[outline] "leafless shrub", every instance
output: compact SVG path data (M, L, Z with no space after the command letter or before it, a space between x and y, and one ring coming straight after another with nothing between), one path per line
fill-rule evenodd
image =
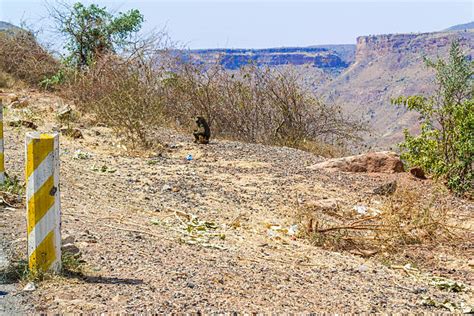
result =
M379 208L369 208L367 214L362 215L353 210L342 209L334 210L310 209L305 207L300 210L299 219L306 230L303 235L310 239L314 244L332 250L344 250L365 256L379 254L390 254L399 252L413 245L434 246L441 244L455 244L462 234L460 229L448 224L450 205L448 201L439 195L433 196L429 201L418 192L404 188L397 190L395 194L386 200Z
M13 80L10 75L0 70L0 88L9 88L11 85L13 81Z
M43 48L37 41L33 33L28 31L20 30L13 30L0 32L0 69L14 77L30 84L36 85L46 78L56 73L59 69L59 64L50 53Z
M287 69L272 69L249 66L231 74L217 65L207 68L187 63L180 65L179 70L168 82L168 90L172 98L166 103L167 114L179 124L186 126L193 114L206 117L211 126L214 135L250 142L289 146L309 150L320 150L324 148L316 144L328 144L339 147L347 142L357 140L362 127L358 122L352 121L343 116L339 107L323 103L313 95L302 88L297 75Z
M82 111L94 113L97 119L124 135L135 144L150 146L154 129L165 124L170 124L187 132L194 128L193 116L203 116L210 123L213 135L242 141L295 147L331 156L338 155L345 143L358 139L358 134L362 129L361 125L344 117L337 106L325 104L301 87L298 76L287 70L261 68L250 66L232 73L223 69L219 64L201 66L191 61L180 58L178 51L169 49L166 34L162 33L152 39L138 40L119 55L103 56L85 70L75 72L68 94Z
M115 55L109 55L103 56L92 64L87 70L73 73L68 80L69 87L64 90L67 96L75 101L77 108L83 112L93 114L96 120L109 126L120 136L133 146L150 147L152 143L152 139L157 127L163 125L164 119L162 113L165 94L162 88L163 69L158 66L164 59L165 54L163 50L156 48L159 37L153 37L140 40L125 54L121 56Z

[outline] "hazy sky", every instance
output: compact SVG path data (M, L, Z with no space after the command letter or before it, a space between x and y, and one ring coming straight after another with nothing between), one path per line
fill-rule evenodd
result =
M138 8L145 16L144 30L166 27L172 39L191 48L209 48L213 47L236 48L255 48L289 46L306 46L320 44L355 43L355 38L360 35L415 32L427 32L441 30L450 26L474 20L474 1L430 1L426 0L410 1L355 1L265 0L256 1L244 0L216 0L212 1L190 0L125 0L111 1L98 0L93 2L106 6L117 11L125 11L131 8ZM37 27L47 25L47 11L43 0L0 0L0 20L18 24L23 20ZM92 1L81 1L86 4Z

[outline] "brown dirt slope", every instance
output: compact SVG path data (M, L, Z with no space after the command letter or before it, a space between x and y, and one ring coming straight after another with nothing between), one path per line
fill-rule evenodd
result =
M61 139L62 232L75 237L84 261L84 274L55 277L39 283L35 292L21 292L25 282L14 284L15 290L8 294L10 301L0 298L0 305L9 302L11 308L20 306L23 312L208 312L412 312L438 312L444 310L421 305L423 295L442 301L456 302L469 301L469 293L450 293L442 291L421 280L411 278L374 260L366 259L346 253L331 252L310 245L305 239L269 234L268 225L288 227L294 223L299 204L325 198L338 198L345 208L372 199L371 189L393 179L430 191L431 182L414 180L406 174L350 174L307 169L323 159L308 153L292 149L217 140L206 146L193 144L190 136L167 132L165 140L170 146L160 154L147 157L130 155L117 145L110 131L103 127L84 128L84 140ZM0 209L0 234L20 256L25 256L24 209ZM7 169L11 175L22 176L24 132L28 129L7 127L5 133ZM53 96L32 97L27 113L39 124L41 130L49 130L55 124L51 116L59 105ZM472 285L473 272L466 261L445 256L440 246L434 257L444 256L440 264L451 272L451 276ZM216 236L208 234L192 241L181 228L186 219L183 213L192 214L210 223ZM23 114L24 110L7 110L6 121ZM87 159L75 159L77 150L91 154ZM453 205L464 212L470 207L454 200ZM189 161L184 158L190 154L194 158Z

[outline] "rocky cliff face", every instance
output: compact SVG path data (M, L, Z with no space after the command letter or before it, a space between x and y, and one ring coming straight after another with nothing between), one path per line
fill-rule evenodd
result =
M410 34L394 34L371 36L361 36L357 38L355 58L355 62L361 62L377 58L389 54L400 54L419 53L427 55L431 55L436 53L440 49L442 50L450 45L455 38L459 40L461 44L472 48L473 44L472 37L473 32L468 31L463 32L448 32L432 33Z
M200 62L207 63L218 61L227 69L234 70L251 63L260 66L265 66L296 65L294 66L308 65L317 68L340 71L348 67L351 61L350 48L338 51L336 49L319 46L317 47L295 48L248 49L225 49L193 50L188 53ZM343 46L351 46L349 45L340 45Z
M474 30L469 31L414 34L399 34L358 37L355 56L355 62L335 79L317 87L317 92L325 96L331 101L342 105L347 114L361 118L366 121L371 131L370 141L375 147L386 148L402 140L404 127L416 132L418 124L418 114L390 104L391 98L403 95L410 95L417 94L430 95L435 90L433 70L426 67L422 57L426 56L431 59L446 58L453 40L458 40L465 53L473 60L474 54Z

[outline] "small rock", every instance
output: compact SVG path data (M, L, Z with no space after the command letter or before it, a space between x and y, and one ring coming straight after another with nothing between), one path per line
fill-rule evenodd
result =
M468 262L468 266L472 268L474 268L474 259L472 259Z
M426 176L422 168L418 167L414 167L409 170L409 171L413 176L419 179L426 179Z
M75 242L75 238L71 235L67 234L64 234L62 237L62 243L63 245L68 244L73 244Z
M360 265L357 270L361 273L366 272L369 270L368 266L367 266L363 264L364 265Z
M172 192L179 192L180 190L181 189L177 187L173 187L172 190Z
M67 243L69 244L64 244L61 248L62 252L68 253L74 255L76 255L80 253L80 249L78 247L71 243Z
M9 122L8 125L11 127L24 127L29 128L35 130L37 129L37 125L34 123L33 122L21 119L14 119L14 120Z
M34 283L33 282L29 282L23 289L24 292L31 292L36 290L36 287Z
M76 128L64 128L60 129L60 131L63 135L68 136L74 139L82 139L84 138L82 133L81 130L80 130Z
M428 292L427 291L427 289L423 287L418 287L414 289L413 292L415 294L419 294Z
M397 180L390 182L382 185L378 187L373 190L373 193L379 195L390 195L394 193L396 191L397 187Z

